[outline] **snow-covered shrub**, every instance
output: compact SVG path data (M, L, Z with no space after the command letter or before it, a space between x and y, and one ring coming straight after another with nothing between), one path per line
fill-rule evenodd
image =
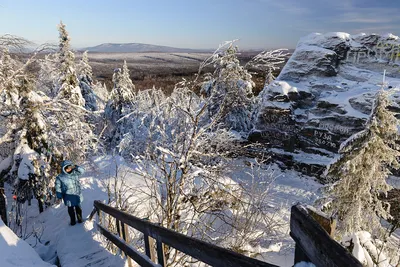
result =
M392 246L396 243L387 242L383 242L380 240L372 237L370 233L365 231L359 231L352 234L348 234L343 237L341 243L343 246L350 250L353 256L359 260L364 266L369 267L384 267L397 266L400 262L400 255L399 257L400 248L397 240L397 246Z
M153 97L157 91L153 90L149 91L142 96L145 101L138 101L136 106L140 112L126 115L127 121L137 121L145 134L142 143L144 150L138 150L132 146L134 140L132 132L125 135L123 141L119 146L121 153L131 152L134 161L137 165L136 173L143 177L146 184L147 192L134 204L146 207L140 210L140 217L147 217L153 222L158 223L167 228L242 252L251 250L249 243L254 242L268 232L259 225L266 225L267 218L261 215L256 198L260 196L254 191L246 191L242 186L223 175L229 161L228 155L238 149L235 143L237 137L225 129L214 131L217 120L210 119L207 113L207 102L195 94L186 83L181 83L169 97ZM167 249L166 256L173 266L180 266L188 259L173 249ZM147 101L148 96L153 102ZM240 247L245 244L249 246Z

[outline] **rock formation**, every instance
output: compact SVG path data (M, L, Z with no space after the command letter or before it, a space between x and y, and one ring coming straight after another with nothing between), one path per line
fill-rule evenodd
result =
M375 92L381 87L384 69L386 72L386 87L400 88L400 38L391 34L385 35L368 34L350 35L346 33L329 33L327 34L312 34L300 40L295 51L275 81L263 89L259 96L260 100L255 119L256 128L249 136L249 141L253 142L257 141L266 144L274 154L277 159L283 161L287 165L307 174L318 176L336 154L341 143L351 135L363 129L364 124L370 113ZM399 94L394 94L393 98L394 102L393 110L398 111Z

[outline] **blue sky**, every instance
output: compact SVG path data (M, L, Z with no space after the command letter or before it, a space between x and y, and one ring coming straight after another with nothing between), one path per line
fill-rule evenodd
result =
M367 32L400 34L400 0L202 0L88 0L84 1L70 0L66 1L54 0L0 0L0 35L8 33L24 37L37 43L56 42L58 37L57 24L62 20L67 26L73 47L85 47L109 42L114 43L123 43L136 42L187 48L215 48L224 41L238 39L240 48L247 49L257 48L266 49L282 47L294 48L299 38L313 32L324 32L339 31L351 33Z

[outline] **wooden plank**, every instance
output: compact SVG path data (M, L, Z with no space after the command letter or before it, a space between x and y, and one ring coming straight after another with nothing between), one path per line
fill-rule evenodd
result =
M165 256L164 248L163 244L160 239L158 239L156 240L157 252L157 256L158 264L163 267L167 266L166 265Z
M344 248L330 237L328 233L309 215L305 207L300 205L292 206L291 213L290 228L291 232L290 234L296 242L296 246L298 245L312 263L317 266L326 267L344 267L348 266L357 267L362 267L362 264L356 259Z
M116 236L103 227L99 224L97 222L97 226L101 234L102 234L119 248L123 251L131 258L135 261L141 266L148 267L160 267L160 265L153 263L149 258L127 244L120 238Z
M154 239L149 236L146 234L144 234L145 251L147 256L154 262L155 262L155 258L154 247Z
M331 218L324 213L318 210L311 206L307 205L308 206L305 206L309 215L317 222L318 222L321 227L325 230L326 230L328 234L332 237L334 236L335 231L336 227L336 223L337 223L335 219Z
M172 247L188 255L212 266L229 267L255 267L259 266L272 267L278 267L275 265L271 264L252 258L248 257L227 249L222 248L206 242L193 238L184 235L135 217L127 213L111 207L98 201L94 201L94 206L100 209L132 227L147 235L159 240L163 243Z
M306 262L311 262L310 260L304 252L299 244L296 244L295 248L294 263L295 264L303 261Z

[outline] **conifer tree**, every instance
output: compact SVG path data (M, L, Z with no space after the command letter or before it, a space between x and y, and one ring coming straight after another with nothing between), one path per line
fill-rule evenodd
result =
M110 98L105 108L105 116L108 121L109 129L109 138L111 147L115 147L120 141L125 133L126 124L125 120L119 121L122 117L128 114L133 107L134 95L131 88L129 88L129 84L130 78L126 79L126 76L123 70L119 69L114 70L113 79L114 87L110 94Z
M215 58L216 69L210 81L205 84L202 90L205 91L209 101L208 111L210 117L218 116L221 127L241 132L245 132L251 129L251 112L253 101L253 95L252 91L254 84L252 77L243 66L241 66L237 56L238 48L231 44L224 52L222 56Z
M122 79L120 82L120 86L129 90L133 93L135 93L135 86L130 78L130 72L127 64L125 59L122 70Z
M385 194L390 188L386 181L389 172L388 167L398 168L399 164L396 159L400 154L396 149L396 142L398 135L397 120L394 116L387 108L390 104L389 93L382 88L376 95L374 105L369 119L364 130L352 136L342 144L339 150L340 156L334 163L329 166L326 172L326 177L331 181L336 181L329 193L331 200L331 208L333 212L337 214L339 221L339 229L344 233L353 233L357 231L364 230L370 232L381 229L379 218L387 219L390 216L389 211L389 206L377 197L381 194Z
M69 101L73 104L81 106L84 106L85 102L82 96L77 77L75 67L75 56L70 49L70 38L64 24L61 21L58 27L59 31L59 50L60 76L58 82L59 86L58 97Z
M85 108L88 110L95 111L98 109L97 104L96 97L93 91L93 82L92 75L93 75L91 66L89 65L89 61L87 51L85 51L82 56L82 58L79 63L77 67L78 68L79 80L79 86L81 90L82 95L85 100Z
M56 96L58 88L59 70L57 66L58 60L58 54L47 54L44 59L38 61L40 66L38 78L36 84L37 89L43 92L48 96L52 98Z
M79 78L81 80L85 79L90 86L92 83L92 77L93 75L92 68L89 64L88 51L85 51L82 55L82 57L78 65L78 68Z
M270 67L266 76L264 87L264 88L270 84L274 81L276 77L273 75L272 70Z
M0 92L3 104L7 104L8 105L12 103L17 103L18 93L16 89L15 80L13 77L17 67L17 63L10 55L8 49L4 49L2 55L0 59Z

